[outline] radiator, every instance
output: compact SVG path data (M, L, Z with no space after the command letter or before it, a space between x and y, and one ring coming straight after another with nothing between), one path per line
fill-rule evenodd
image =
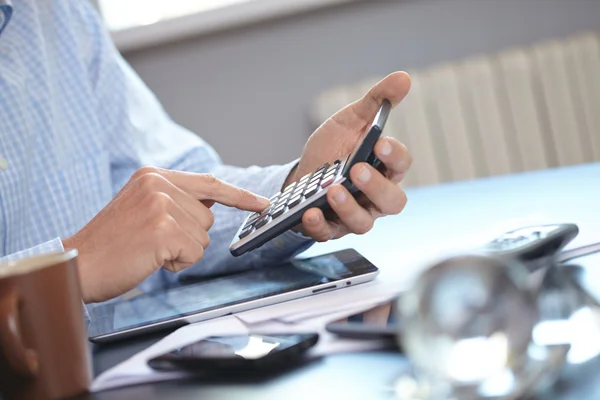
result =
M391 114L384 134L397 138L407 145L413 156L413 164L403 186L418 186L598 161L600 161L600 33L588 32L582 34L520 48L512 48L497 53L474 56L466 59L418 70L407 70L412 78L411 91L405 99ZM363 96L370 87L382 77L373 77L362 81L329 89L315 99L312 112L314 122L318 124L349 103Z

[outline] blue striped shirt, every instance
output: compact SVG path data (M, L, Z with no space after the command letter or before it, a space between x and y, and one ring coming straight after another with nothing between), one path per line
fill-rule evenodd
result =
M35 0L0 0L0 262L63 249L61 239L73 235L98 213L123 186L137 169L145 165L212 174L224 180L266 196L278 192L295 162L280 166L240 168L223 164L213 149L199 137L173 122L151 92L116 50L96 11L86 0L39 1ZM177 274L159 270L139 287L146 291L187 278L257 267L289 258L311 245L312 241L298 234L288 232L257 250L238 258L230 256L228 246L246 213L215 204L215 223L210 232L211 244L199 264Z

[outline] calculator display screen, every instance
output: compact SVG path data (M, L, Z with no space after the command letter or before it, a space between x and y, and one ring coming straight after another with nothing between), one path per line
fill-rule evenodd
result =
M338 252L306 259L297 259L282 265L252 270L231 275L223 276L158 292L140 295L130 300L98 306L92 310L91 336L94 336L171 319L178 317L204 312L322 284L377 271L376 267L354 250L343 250Z

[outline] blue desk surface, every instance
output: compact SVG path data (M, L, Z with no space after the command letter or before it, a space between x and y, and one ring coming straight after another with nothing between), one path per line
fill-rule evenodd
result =
M578 224L581 232L568 248L600 241L600 163L459 182L406 190L408 199L407 206L401 214L384 218L377 221L373 230L364 236L351 235L340 240L315 245L300 256L314 255L349 247L356 249L382 269L382 276L397 280L402 285L430 262L446 254L471 248L509 229L536 223L572 222Z
M407 190L408 204L401 214L378 221L371 232L362 236L350 236L334 242L318 244L302 255L309 256L349 247L354 247L382 269L382 275L404 282L404 278L413 275L435 255L465 247L465 240L481 239L486 235L501 231L505 227L540 222L573 222L580 226L580 234L571 247L600 241L600 164L583 165L411 189ZM92 398L105 399L145 399L171 398L190 399L278 399L333 398L356 399L392 399L393 378L406 366L406 360L399 354L379 352L331 356L278 378L265 382L243 383L233 385L214 382L171 382L133 387L97 394ZM573 380L554 395L552 399L585 399L600 398L600 383L594 383L600 364L600 359L591 370L573 372ZM97 372L116 364L161 338L153 337L142 340L130 341L95 351L94 361ZM580 261L587 267L589 284L600 291L600 257L593 256Z

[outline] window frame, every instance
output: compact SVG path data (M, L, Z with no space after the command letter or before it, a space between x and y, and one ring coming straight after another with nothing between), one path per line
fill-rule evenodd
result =
M149 25L142 25L124 29L111 31L111 35L118 49L123 52L137 50L183 39L212 33L250 24L343 4L355 2L360 0L251 0L170 19L161 20Z

